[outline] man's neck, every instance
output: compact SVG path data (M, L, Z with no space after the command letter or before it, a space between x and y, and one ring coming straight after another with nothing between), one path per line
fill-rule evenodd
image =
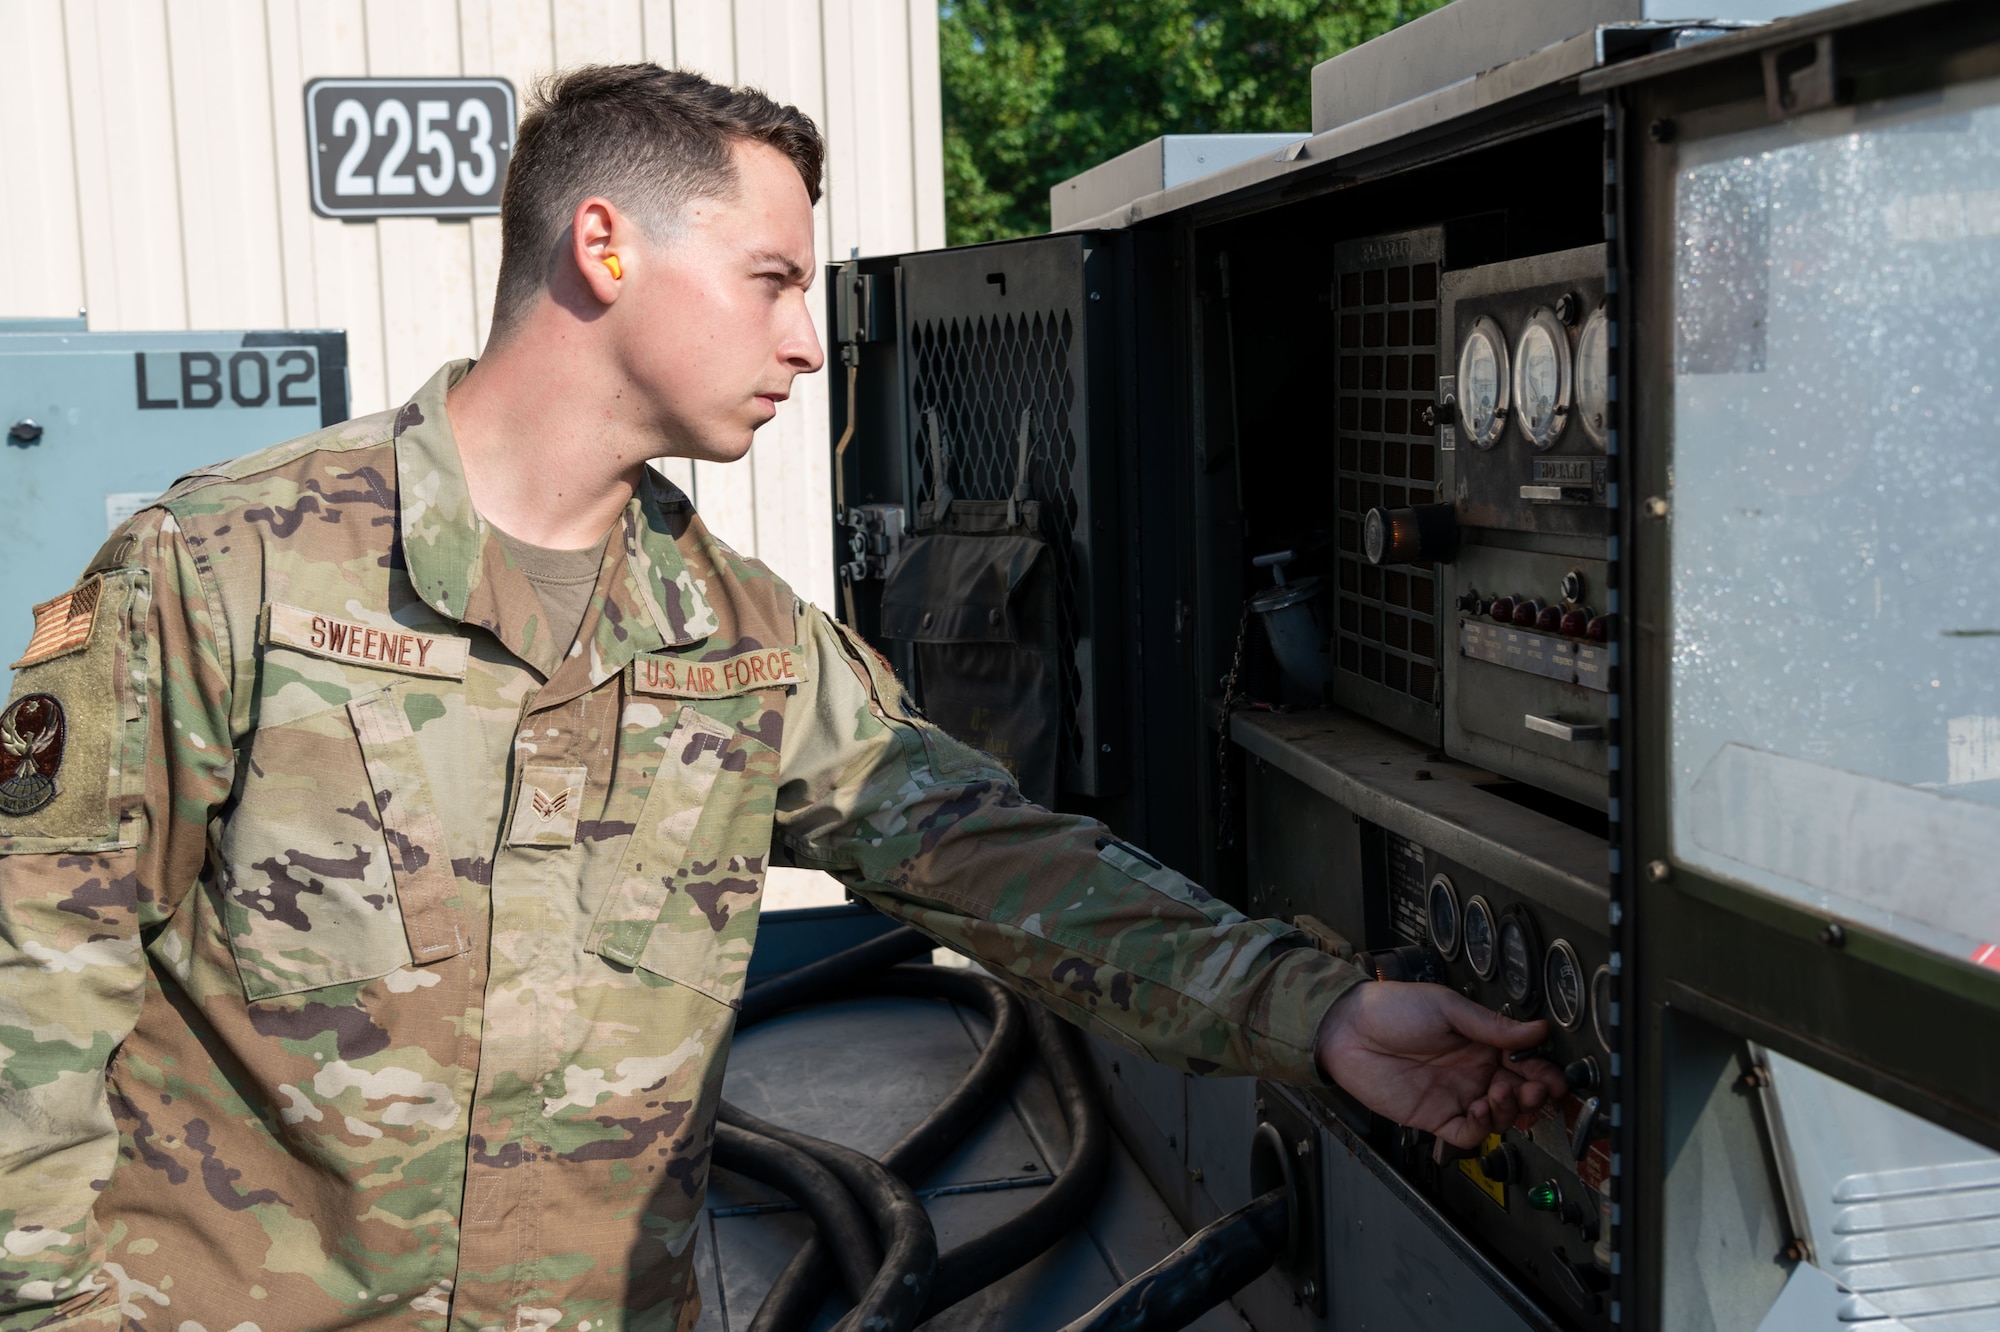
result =
M615 406L621 398L610 369L568 340L516 336L491 347L447 397L448 412L474 508L488 521L524 543L556 550L588 549L598 543L630 501L652 449L635 422L620 417Z

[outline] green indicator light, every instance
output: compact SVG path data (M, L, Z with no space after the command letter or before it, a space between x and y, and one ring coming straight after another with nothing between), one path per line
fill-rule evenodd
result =
M1529 1188L1527 1195L1528 1206L1534 1210L1552 1212L1557 1210L1562 1202L1559 1188L1554 1181L1546 1181Z

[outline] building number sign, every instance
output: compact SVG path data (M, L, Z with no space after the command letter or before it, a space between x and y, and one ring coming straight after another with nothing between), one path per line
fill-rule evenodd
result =
M325 79L308 82L305 94L314 211L335 219L395 216L462 217L497 214L516 121L515 95L511 84L500 78L411 79Z

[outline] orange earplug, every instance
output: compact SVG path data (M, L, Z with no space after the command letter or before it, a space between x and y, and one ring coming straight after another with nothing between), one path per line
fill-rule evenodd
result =
M603 263L614 279L622 279L622 265L617 255L607 255Z

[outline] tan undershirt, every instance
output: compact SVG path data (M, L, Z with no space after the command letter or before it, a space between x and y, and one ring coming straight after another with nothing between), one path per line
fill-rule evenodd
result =
M576 639L599 573L610 532L591 549L559 550L530 545L494 527L493 531L511 561L535 589L550 635L567 650Z

